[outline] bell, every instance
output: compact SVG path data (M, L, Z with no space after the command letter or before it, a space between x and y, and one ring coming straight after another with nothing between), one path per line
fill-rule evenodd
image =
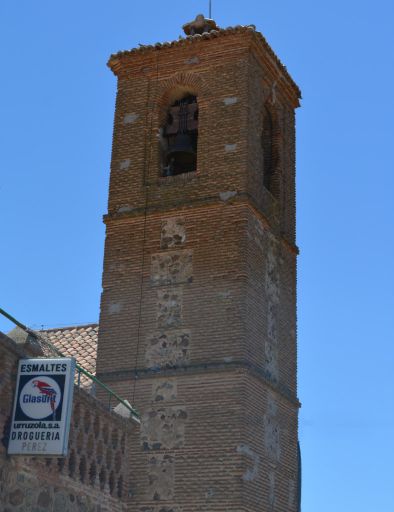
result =
M167 166L165 168L165 175L170 176L195 171L196 169L196 152L192 144L191 137L186 133L179 132L176 136L173 144L169 145L166 157Z
M169 146L167 154L169 158L174 157L180 153L185 155L190 154L194 155L195 151L191 143L189 135L185 133L178 133L175 139L174 144Z

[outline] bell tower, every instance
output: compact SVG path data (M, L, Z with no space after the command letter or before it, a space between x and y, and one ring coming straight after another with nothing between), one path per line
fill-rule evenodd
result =
M118 82L114 128L106 234L97 367L98 377L135 405L142 415L140 438L131 451L130 511L145 512L245 511L298 512L299 463L297 445L296 322L295 167L295 110L299 105L300 91L264 38L252 25L221 29L214 21L200 16L184 26L185 36L176 40L112 54L108 63Z

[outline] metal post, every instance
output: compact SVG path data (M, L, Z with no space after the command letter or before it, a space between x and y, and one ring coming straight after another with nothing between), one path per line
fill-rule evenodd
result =
M211 20L212 16L212 0L209 0L209 17Z

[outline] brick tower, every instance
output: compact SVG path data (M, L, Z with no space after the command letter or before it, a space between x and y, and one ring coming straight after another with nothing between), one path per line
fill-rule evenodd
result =
M299 465L297 448L296 333L295 156L295 109L299 104L300 91L261 34L252 26L239 26L222 30L212 21L200 16L184 26L185 37L172 42L146 46L112 55L108 63L118 80L106 236L97 367L98 376L134 404L142 414L140 441L131 449L130 510L139 512L256 511L297 512Z

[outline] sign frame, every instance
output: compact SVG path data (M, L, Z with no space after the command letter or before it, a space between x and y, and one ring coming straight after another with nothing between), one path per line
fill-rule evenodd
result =
M8 446L7 451L8 455L56 457L66 457L68 452L68 445L74 388L74 379L76 367L76 359L71 357L61 358L25 358L19 360Z

